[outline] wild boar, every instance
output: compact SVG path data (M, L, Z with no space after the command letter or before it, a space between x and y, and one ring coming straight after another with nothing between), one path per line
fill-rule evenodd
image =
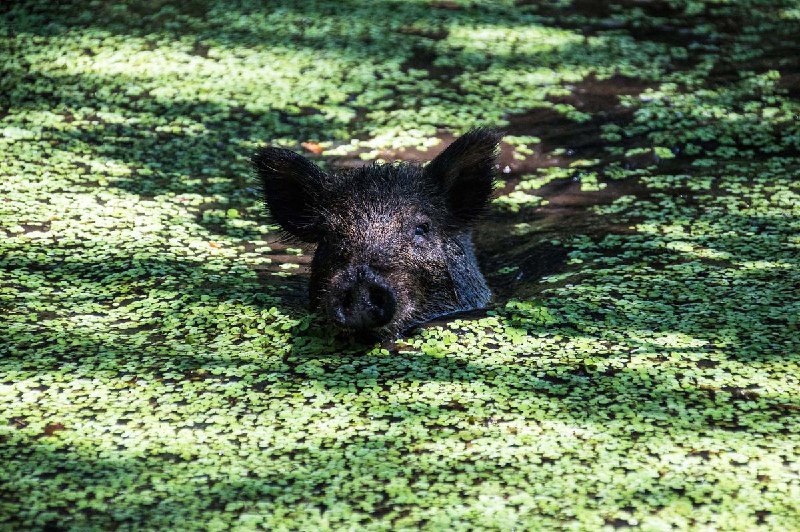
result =
M304 157L289 150L272 147L259 148L252 160L262 187L265 202L275 220L292 237L317 245L312 262L309 289L311 306L344 331L381 339L394 338L414 326L447 314L486 307L492 295L477 264L472 241L472 227L486 208L492 195L496 173L500 134L491 129L474 129L459 138L426 166L413 162L375 163L355 169L326 172Z

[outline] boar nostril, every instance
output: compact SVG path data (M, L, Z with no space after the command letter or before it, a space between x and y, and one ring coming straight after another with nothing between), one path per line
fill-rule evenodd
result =
M346 311L350 309L353 305L354 301L354 290L346 290L342 296L341 305L342 309Z
M368 292L369 300L370 304L381 309L385 304L390 296L388 293L388 291L378 286L373 285L369 287Z
M396 300L392 291L385 287L375 284L369 286L368 293L369 303L375 324L374 326L382 326L390 322L394 315L396 308Z

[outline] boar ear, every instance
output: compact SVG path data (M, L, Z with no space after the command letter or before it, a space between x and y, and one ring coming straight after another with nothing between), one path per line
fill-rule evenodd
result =
M439 185L445 194L452 223L456 225L469 225L485 210L493 191L497 160L499 152L498 146L503 135L495 130L479 128L471 130L452 143L425 168L425 175Z
M315 242L320 238L320 219L319 198L327 176L320 168L304 157L289 150L271 147L266 147L258 150L251 159L261 184L265 201L273 217L286 232L304 241Z

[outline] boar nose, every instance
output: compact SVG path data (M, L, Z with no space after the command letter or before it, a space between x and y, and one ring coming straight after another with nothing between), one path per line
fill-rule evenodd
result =
M395 293L383 278L378 275L370 267L360 266L349 271L338 301L333 307L334 320L340 325L345 327L364 330L380 327L389 323L395 314L397 305Z

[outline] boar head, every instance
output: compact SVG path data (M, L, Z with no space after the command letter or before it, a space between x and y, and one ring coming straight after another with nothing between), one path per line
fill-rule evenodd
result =
M310 303L341 329L383 339L392 338L413 326L449 313L481 308L489 302L491 294L478 267L472 244L472 226L486 208L493 190L500 134L492 130L474 129L455 141L426 166L415 163L372 164L359 168L327 173L307 159L289 150L267 147L258 150L253 159L267 205L274 219L290 236L317 245L311 266Z

